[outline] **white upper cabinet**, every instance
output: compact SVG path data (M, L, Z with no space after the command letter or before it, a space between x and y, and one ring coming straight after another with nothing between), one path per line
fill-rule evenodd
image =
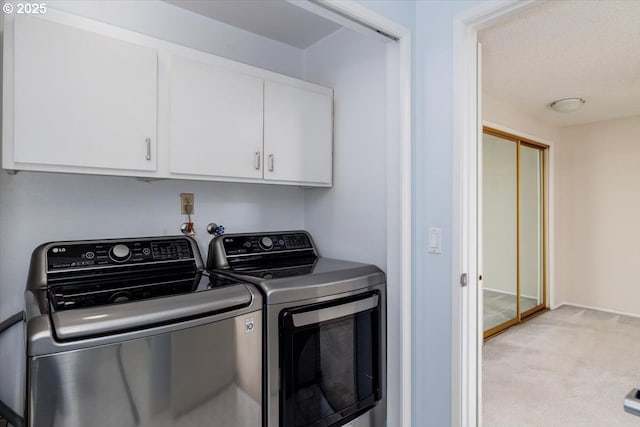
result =
M263 79L245 74L216 65L179 57L173 55L171 70L171 107L170 171L174 173L243 178L262 178L263 114Z
M52 170L58 170L55 166L98 168L139 171L152 171L156 169L157 65L157 54L156 50L41 18L25 15L16 15L14 39L14 74L13 159L8 159L20 164L53 165Z
M154 179L192 179L316 186L332 186L333 90L321 86L93 20L51 8L45 16L5 15L3 87L3 165L4 169L130 176Z
M332 90L285 76L277 76L278 82L263 79L249 66L246 73L225 67L225 61L212 55L203 55L198 61L174 55L171 67L171 130L170 171L175 174L184 174L223 178L264 179L272 182L327 186L331 185L332 173ZM235 68L244 68L234 63Z
M328 186L332 184L332 167L333 99L332 90L302 82L283 83L266 80L265 84L264 107L264 126L265 180L292 181L303 184Z

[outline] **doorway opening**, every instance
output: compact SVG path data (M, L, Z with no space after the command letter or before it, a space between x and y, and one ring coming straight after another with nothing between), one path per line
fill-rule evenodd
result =
M482 211L483 257L482 301L483 335L485 339L504 330L545 309L547 304L546 267L546 205L546 157L548 145L484 126L482 142L482 198L480 202Z
M599 311L598 317L629 315L640 316L630 296L639 289L626 285L633 282L637 243L636 222L629 214L636 211L631 172L638 170L628 164L640 117L640 110L621 108L627 104L615 98L620 93L630 98L640 86L619 77L631 65L628 58L639 58L630 53L638 44L625 47L619 40L635 40L639 10L636 2L539 2L522 0L479 4L455 17L453 51L460 53L454 64L456 76L454 81L456 146L461 148L454 154L457 180L454 211L458 212L456 259L455 279L459 273L464 279L460 288L454 287L454 322L461 327L453 337L455 355L459 356L459 363L454 371L454 397L453 418L460 417L462 425L482 425L483 365L482 289L489 277L484 270L483 245L482 190L483 123L516 130L548 142L553 149L547 151L550 178L549 211L549 282L553 284L547 298L552 309L564 305ZM578 94L586 99L588 107L579 114L557 115L549 106L564 91ZM623 411L620 404L628 388L613 392L605 417L609 424ZM522 397L523 406L530 408L530 396L552 396L545 387L535 391L528 382L527 393ZM507 45L514 47L513 53L498 55L513 60L506 65L497 60L496 50ZM487 35L499 22L509 20L510 33ZM579 393L568 393L553 400L564 399L570 409L579 405L569 397L586 393L582 388ZM594 62L608 64L609 75L593 78L601 69ZM524 13L537 19L526 23L510 21ZM616 105L625 116L615 116L606 105ZM559 43L569 41L569 35L576 38L575 49ZM559 70L571 72L569 77L548 75ZM499 338L508 337L522 328L514 328ZM504 375L505 384L513 382L514 375ZM483 30L481 37L483 48L479 50L478 33ZM594 401L589 410L604 407ZM611 88L618 83L625 85L618 91ZM606 362L603 366L621 366L615 362ZM535 50L544 60L530 56Z

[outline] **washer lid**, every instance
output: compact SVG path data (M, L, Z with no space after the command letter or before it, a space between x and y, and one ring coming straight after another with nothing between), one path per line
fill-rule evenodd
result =
M52 324L57 339L61 341L74 340L147 328L168 323L174 323L183 320L221 314L248 307L253 302L253 296L246 286L239 284L168 297L155 298L119 304L113 304L73 310L57 311L50 314Z

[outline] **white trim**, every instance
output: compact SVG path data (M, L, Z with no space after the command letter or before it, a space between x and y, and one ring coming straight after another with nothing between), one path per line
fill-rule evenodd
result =
M400 102L402 110L400 116L402 121L401 126L400 166L401 176L401 278L401 297L402 317L401 321L402 339L402 357L401 402L401 419L400 426L408 427L412 425L411 415L412 411L412 297L412 203L412 189L411 178L412 174L411 143L411 66L411 32L406 32L400 39L400 77L401 91Z
M546 192L547 236L546 248L547 252L547 270L546 274L548 294L548 306L553 307L556 299L555 272L555 217L554 213L555 207L555 158L556 152L553 141L546 141L550 148L545 152L547 153L546 176L547 180L546 185Z
M477 100L477 50L475 32L467 31L465 24L454 18L453 50L457 53L454 57L453 72L454 83L453 92L454 113L453 124L453 172L452 285L452 387L451 391L452 411L451 418L453 426L478 426L479 378L478 358L481 343L474 329L481 327L482 320L478 317L478 299L482 297L479 288L477 264L477 234L478 210L470 208L477 206L477 190L476 179L478 166L476 144L479 110ZM463 273L467 274L467 286L462 288L458 280Z
M474 361L471 356L467 363L475 370L474 379L476 383L475 404L475 425L482 426L482 371L483 355L482 350L484 335L484 303L483 282L479 279L484 275L483 266L484 254L482 247L484 233L482 225L484 216L483 207L483 189L482 182L478 183L478 177L483 176L483 157L484 153L482 149L482 104L481 99L482 91L481 87L482 77L482 45L476 41L475 45L477 49L475 71L475 90L474 94L476 109L475 150L475 174L469 176L470 182L469 186L475 188L476 193L475 198L475 245L473 249L476 255L474 263L478 285L474 294L475 298L474 302L476 325L476 337L475 341L476 357ZM470 326L473 327L472 318L469 318Z
M481 289L484 291L488 291L511 296L515 296L518 294L515 292L495 289L484 287ZM540 296L534 296L521 294L521 297L525 298L538 300Z
M366 8L353 2L353 4L342 1L330 0L285 0L319 16L323 17L336 23L344 27L367 36L377 38L383 42L387 42L391 40L398 41L405 32L405 28L392 21L387 20L386 26L378 25L380 16Z
M494 129L500 131L508 133L513 135L519 137L532 140L547 145L553 146L554 142L525 132L495 123L487 120L482 120L483 125Z
M385 33L400 39L404 37L411 37L411 33L409 29L393 21L382 16L362 5L354 1L334 0L309 0L324 5L327 9L332 9L343 15L353 18L373 28L376 28ZM353 22L350 25L342 19L337 23L355 30L367 32L369 35L374 34L377 36L384 37L370 29L359 25Z
M482 426L481 407L482 320L480 315L482 299L478 277L482 259L479 247L482 241L478 221L481 214L478 209L479 194L478 177L478 164L481 154L478 150L478 143L481 132L481 94L479 90L479 59L477 49L477 31L493 24L498 20L520 12L536 4L534 0L494 0L484 2L463 11L454 17L453 28L454 75L453 94L454 109L453 126L453 182L452 303L452 426ZM468 273L467 287L460 287L458 280L461 273Z
M398 426L411 427L411 405L412 367L411 346L412 342L411 253L411 174L411 30L374 12L357 2L334 0L313 0L307 1L287 0L297 5L346 27L392 44L393 52L388 54L388 58L392 56L398 59L397 68L393 69L399 80L396 87L398 110L393 112L399 117L397 128L400 134L399 143L397 138L388 139L388 154L390 163L395 160L395 164L388 165L388 171L395 172L397 176L389 176L387 180L387 188L396 191L400 187L399 196L395 199L388 197L387 204L387 270L390 288L398 288L396 281L399 282L400 296L400 315L401 346L400 350L401 370L400 386L401 394L397 399L400 405L397 409L400 420ZM395 43L372 30L350 20L349 17L400 39ZM395 420L387 420L387 425L395 425ZM389 254L397 254L397 258L391 258ZM393 202L399 198L399 205ZM390 149L397 150L390 154Z
M608 313L617 315L630 316L628 317L640 318L640 314L630 313L614 310L607 309L591 306L570 302L564 302L551 309L553 310L557 309L563 306L571 306L571 307L587 309Z
M459 14L454 17L454 21L462 24L465 30L470 30L475 37L477 32L492 25L498 21L521 12L542 2L539 0L487 0L482 3L474 7L464 10Z
M570 305L568 304L564 302L563 302L556 305L552 305L550 304L549 308L550 310L554 310L559 308L564 305Z

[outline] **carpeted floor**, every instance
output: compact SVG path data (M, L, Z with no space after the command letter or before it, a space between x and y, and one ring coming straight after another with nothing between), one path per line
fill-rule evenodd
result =
M640 418L623 411L623 398L633 387L640 387L640 319L568 306L564 306L516 326L488 340L483 348L483 426L488 427L551 426L578 427L640 426Z

